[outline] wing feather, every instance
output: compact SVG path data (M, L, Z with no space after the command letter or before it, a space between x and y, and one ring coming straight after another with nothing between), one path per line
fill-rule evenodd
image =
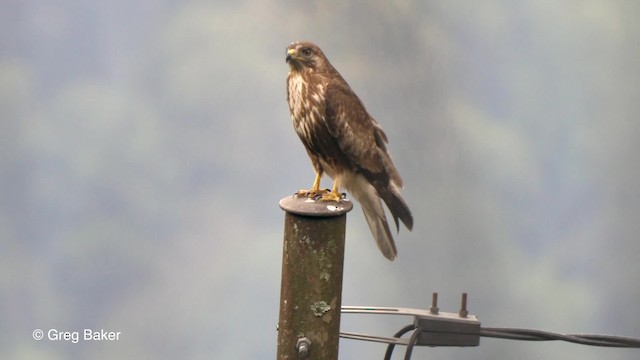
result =
M351 166L351 170L362 174L376 190L385 202L392 214L397 228L399 229L398 218L406 225L408 229L412 229L413 219L410 211L399 190L402 186L403 182L386 149L387 137L380 125L369 115L361 101L342 78L338 77L338 81L334 81L327 86L325 97L325 119L329 133L333 136Z
M374 173L384 172L384 166L379 156L377 142L386 147L387 136L378 125L378 132L373 125L372 120L366 111L361 101L344 81L335 81L328 84L325 95L326 99L325 105L326 121L329 132L337 141L342 150L354 166L362 168Z

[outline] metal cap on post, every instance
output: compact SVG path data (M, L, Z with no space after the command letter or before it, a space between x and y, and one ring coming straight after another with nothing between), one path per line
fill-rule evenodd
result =
M278 339L277 359L296 359L333 360L337 359L340 327L341 301L346 220L346 213L354 207L349 200L344 199L339 202L328 202L316 201L303 197L289 196L280 200L279 205L286 212L285 219Z

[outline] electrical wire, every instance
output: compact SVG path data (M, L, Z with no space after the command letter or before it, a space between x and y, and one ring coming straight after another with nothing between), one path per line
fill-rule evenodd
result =
M592 346L609 347L640 348L640 339L606 335L578 334L559 334L546 331L529 329L507 328L481 328L479 335L483 337L500 338L505 339L529 341L562 341Z
M633 348L640 348L640 339L625 337L606 335L584 334L561 334L541 330L513 328L486 327L480 329L479 336L483 337L525 341L562 341L584 345L606 347ZM413 324L408 324L394 334L394 338L400 338L405 334L413 330L413 332L408 342L404 359L409 360L412 354L413 348L416 345L418 336L422 332ZM392 354L396 344L389 342L385 353L384 360L391 360ZM452 335L459 335L462 333L456 332L451 332Z
M404 360L410 360L412 354L413 348L417 341L418 337L421 333L420 329L415 329L410 338L409 343L407 347L405 355Z
M409 324L404 327L394 334L395 339L396 338L400 338L406 333L412 330L415 330L415 325L413 324ZM391 360L391 357L396 344L393 343L389 343L387 347L387 349L385 353L384 360Z

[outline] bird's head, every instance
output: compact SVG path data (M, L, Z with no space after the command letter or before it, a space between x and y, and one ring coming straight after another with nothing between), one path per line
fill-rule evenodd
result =
M308 70L323 71L330 65L322 51L318 46L310 42L302 41L296 42L289 45L286 50L286 61L293 71L298 71Z

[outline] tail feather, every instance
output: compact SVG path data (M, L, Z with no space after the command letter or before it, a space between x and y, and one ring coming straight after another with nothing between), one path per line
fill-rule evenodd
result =
M360 204L363 210L366 219L378 247L384 256L392 262L397 256L397 249L390 231L384 210L378 193L372 185L367 183L361 186L351 189L351 194Z
M392 182L386 187L381 187L377 190L392 214L398 232L399 230L399 223L398 219L400 219L410 232L413 226L413 219L411 211L403 198L398 187Z
M399 229L399 219L410 231L413 226L413 218L410 210L400 193L400 189L395 181L392 179L384 185L375 181L371 182L362 173L352 173L345 176L340 179L345 187L356 201L359 202L362 208L367 222L379 249L386 258L392 261L397 257L397 249L391 232L388 223L381 199L385 202L393 217L397 228Z
M381 176L377 176L372 173L368 175L369 179L384 201L392 214L395 222L397 231L399 231L399 218L407 228L411 231L413 226L413 218L410 210L403 198L400 191L403 185L403 181L395 167L391 159L384 146L378 148L379 159L381 160L386 173L389 177ZM380 127L379 131L382 131Z

